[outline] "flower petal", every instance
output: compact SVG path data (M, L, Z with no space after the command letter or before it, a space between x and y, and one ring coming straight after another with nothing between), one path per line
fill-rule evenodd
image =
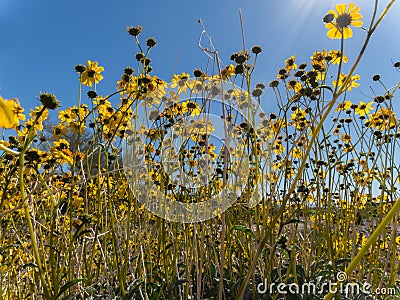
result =
M338 15L339 15L343 14L346 10L346 8L347 4L338 4L336 5L336 9L338 13Z
M352 34L352 29L348 27L344 27L346 28L343 28L343 35L344 39L347 39L352 37L353 33Z
M361 20L353 20L351 23L352 26L357 27L361 27L363 25L363 21Z
M331 23L327 23L326 22L325 27L329 29L334 28L336 28L335 24Z
M332 39L340 39L341 37L342 36L340 31L335 27L334 27L330 29L329 29L327 33L327 36Z
M0 122L0 127L3 128L12 128L18 125L18 120L15 115L12 109L9 101L12 101L10 100L4 100L0 95L0 117L1 115Z
M347 10L347 11L350 15L352 11L356 8L358 7L352 2L351 2L348 7Z

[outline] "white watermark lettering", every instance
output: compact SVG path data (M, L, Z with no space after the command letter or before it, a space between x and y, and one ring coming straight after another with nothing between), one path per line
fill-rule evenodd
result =
M303 295L312 295L321 294L329 292L333 294L337 294L339 293L347 297L354 297L362 294L367 295L396 295L396 287L382 287L373 289L373 285L367 282L362 283L352 282L347 282L347 275L343 276L344 272L339 272L336 277L339 280L336 282L332 281L320 282L305 282L301 284L295 283L274 282L268 283L267 279L257 285L257 293L262 294L268 293L271 295L276 294L280 294L284 295L288 294Z

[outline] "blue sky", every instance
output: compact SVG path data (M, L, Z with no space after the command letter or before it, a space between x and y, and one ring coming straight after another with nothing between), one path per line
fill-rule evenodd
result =
M197 19L204 21L223 62L228 65L230 55L241 48L241 35L239 19L239 8L243 12L246 46L261 45L264 50L259 59L254 83L271 81L285 58L296 53L298 63L307 61L314 50L329 49L338 49L339 41L327 39L322 17L337 3L348 3L347 1L319 0L277 0L183 1L151 1L121 0L117 1L91 0L79 1L75 0L61 1L37 0L33 1L11 0L0 0L0 94L5 98L17 97L25 108L29 109L38 104L36 98L41 91L52 92L58 97L64 108L77 102L79 81L73 67L78 63L85 64L87 59L99 62L105 69L103 82L98 86L98 92L104 95L115 91L115 82L120 79L123 69L128 65L135 66L135 55L137 51L133 39L124 31L128 25L143 25L142 41L152 35L158 42L151 55L154 73L168 82L173 73L190 72L207 64L207 57L197 48L201 28ZM362 99L362 93L370 94L369 85L373 74L380 73L384 81L391 85L399 78L399 73L392 69L392 61L400 60L400 5L396 2L387 18L374 36L359 71L364 86L353 95ZM345 52L353 62L366 33L360 29L353 29L354 37L345 44ZM374 0L357 0L356 4L360 6L366 24L371 13ZM389 1L381 0L380 8Z

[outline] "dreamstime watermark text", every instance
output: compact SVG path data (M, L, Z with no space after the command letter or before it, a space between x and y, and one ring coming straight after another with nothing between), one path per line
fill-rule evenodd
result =
M275 294L277 293L283 295L289 294L304 295L319 295L328 293L335 294L340 294L347 297L356 296L361 294L368 295L395 295L397 290L393 287L374 288L369 282L359 283L355 283L347 282L347 274L343 272L338 272L336 277L337 281L330 281L318 283L310 282L306 282L301 284L295 283L275 283L277 282L268 283L266 279L257 285L257 292L260 294Z

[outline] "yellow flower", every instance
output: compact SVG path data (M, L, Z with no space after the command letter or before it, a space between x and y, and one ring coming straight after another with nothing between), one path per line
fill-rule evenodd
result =
M381 131L386 129L387 130L395 128L397 126L398 122L394 112L388 108L381 108L376 112L372 114L368 115L371 117L367 120L366 124L367 126L376 128L376 129Z
M60 140L54 142L54 148L60 151L64 149L68 149L70 146L70 145L68 141L64 139L60 139Z
M222 76L223 80L227 80L226 79L231 77L234 75L235 75L235 66L232 64L230 64L230 65L226 67L226 68L221 71Z
M273 151L275 154L279 154L278 155L283 153L285 149L282 144L282 140L279 139L274 142Z
M290 153L293 158L298 159L302 157L303 156L303 152L300 147L294 147L291 151Z
M343 101L345 102L338 103L338 105L335 111L336 112L342 111L346 111L350 109L352 105L352 103L348 100Z
M181 88L183 89L184 87L186 91L185 85L187 81L188 79L189 81L190 76L188 73L184 73L180 74L181 75L174 74L172 79L171 80L171 88L175 88L176 87Z
M66 163L72 165L73 163L73 156L74 156L70 149L69 150L70 145L68 141L64 139L60 139L59 141L54 141L54 145L51 149L53 153L54 157L57 161L57 162L61 164Z
M74 118L73 119L71 108L68 108L68 109L60 111L59 110L58 117L62 123L71 123Z
M274 133L277 134L281 131L281 129L285 128L287 126L287 122L283 119L281 118L277 118L276 120L272 122L271 127L272 128Z
M343 64L348 62L348 60L347 56L342 53L338 50L330 50L328 54L331 58L331 63L334 64L339 64L341 60Z
M358 87L360 84L355 80L360 80L360 76L358 75L353 75L355 76L351 76L351 78L347 84L346 89L349 91L351 91L353 87ZM341 88L340 87L345 83L347 76L343 74L342 74L339 75L339 80L334 80L333 82L333 86Z
M0 95L0 127L5 128L13 128L18 125L19 125L19 120L25 120L25 116L21 113L25 110L21 108L16 98L8 100L3 99Z
M361 116L363 116L367 114L372 110L374 109L372 105L373 102L372 101L368 103L365 103L361 101L360 102L356 109L355 108L355 113Z
M351 142L352 138L351 135L347 134L344 134L344 132L341 136L341 141L349 143L347 142Z
M24 125L28 128L28 127L33 125L35 119L38 118L35 127L35 129L41 131L43 130L43 122L47 119L48 115L48 111L47 109L43 111L43 106L37 106L39 107L35 107L35 109L31 109L31 110L29 114L32 118L27 121Z
M288 88L289 90L292 89L296 92L298 92L303 88L302 84L298 81L292 80L289 83Z
M327 54L326 50L321 50L323 51L318 51L314 52L313 56L309 57L311 58L311 63L314 69L320 71L320 72L324 72L326 69L325 65L326 61Z
M339 39L343 38L346 39L352 37L352 29L348 26L361 27L363 23L362 16L359 12L360 8L351 2L348 6L345 4L340 4L336 5L336 11L330 10L325 18L332 19L330 22L325 24L326 28L328 28L327 36L332 39Z
M323 51L315 51L311 57L309 58L313 61L320 62L325 62L326 58L327 55L326 50L321 50Z
M306 121L306 117L307 113L303 110L304 109L298 108L291 114L291 118L292 124L296 129L303 130L308 124L309 123L307 119Z
M65 136L67 133L67 129L64 124L58 124L57 126L53 126L52 129L52 139L60 139L61 136Z
M198 103L191 101L185 101L187 102L183 102L182 105L183 109L185 112L188 111L190 112L190 116L196 116L200 115L201 111L201 109Z
M100 66L98 66L98 62L92 62L88 59L86 69L82 74L80 80L81 78L81 83L87 86L91 87L94 82L96 84L103 79L103 77L100 73L104 71L104 67Z
M295 55L292 55L291 57L285 60L285 69L289 72L291 72L289 71L297 68L297 65L295 63Z

